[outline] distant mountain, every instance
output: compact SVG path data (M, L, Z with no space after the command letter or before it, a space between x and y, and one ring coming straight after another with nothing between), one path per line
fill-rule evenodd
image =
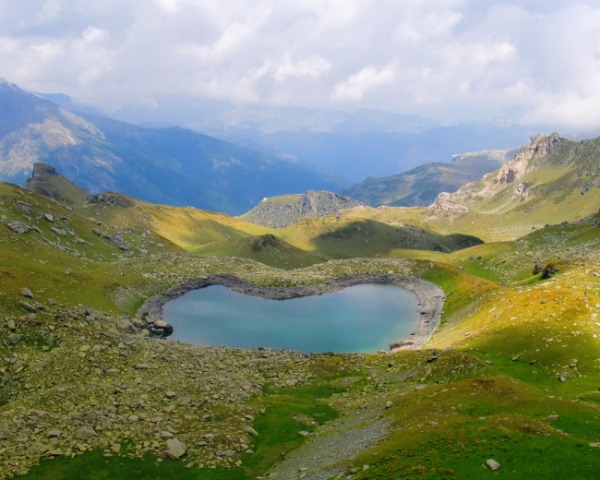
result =
M54 93L48 94L36 92L29 92L41 98L49 101L65 109L74 113L85 113L100 116L107 116L106 112L100 108L87 104L65 94L59 93Z
M259 202L262 198L311 189L337 190L339 184L315 170L293 162L260 153L214 138L180 128L148 129L89 114L75 114L35 95L24 91L4 80L0 84L0 180L24 184L35 162L40 161L47 163L92 194L107 191L118 191L150 202L177 205L186 205L240 215Z
M515 126L500 127L493 125L473 125L441 127L415 134L376 132L357 134L299 132L280 132L268 135L260 132L247 130L237 132L237 136L266 147L282 156L296 158L299 163L317 165L334 176L346 178L356 183L368 177L384 177L405 172L427 163L450 161L456 153L513 148L526 144L532 134L538 132L537 127Z
M284 228L294 224L309 216L314 217L323 217L337 213L341 210L361 206L362 203L332 192L322 191L309 191L305 194L288 195L264 199L254 208L238 218L248 222L276 229Z
M452 163L428 163L402 174L380 178L369 177L364 181L342 192L345 195L361 201L370 206L377 207L382 205L407 207L418 206L430 206L441 192L454 192L465 184L479 179L484 175L497 169L510 159L517 153L519 149L507 149L477 152L453 156Z
M284 131L298 132L333 133L355 134L375 131L405 133L419 133L438 127L438 123L419 116L367 109L359 109L353 112L323 109L314 109L303 107L246 105L235 105L224 102L171 97L156 100L156 105L151 107L129 106L112 113L114 118L131 123L141 124L152 122L163 125L167 124L181 126L205 133L211 131L220 131L224 135L234 135L247 130L256 131L268 134Z

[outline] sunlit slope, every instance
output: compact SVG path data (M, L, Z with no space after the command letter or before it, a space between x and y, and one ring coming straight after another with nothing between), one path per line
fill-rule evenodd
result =
M308 252L291 245L275 235L269 234L260 236L244 238L227 242L218 242L206 245L196 249L192 249L193 253L207 256L210 255L222 257L227 256L251 259L270 266L285 269L304 268L319 263L325 262L327 258L317 252Z
M225 214L196 209L191 207L183 208L152 204L115 193L92 195L84 205L80 205L75 209L83 215L90 216L106 224L115 224L144 230L148 229L168 239L183 249L193 251L205 245L217 242L225 244L237 240L270 232L270 229L238 220Z
M600 259L600 215L596 214L582 221L551 226L535 231L515 241L498 242L480 245L450 253L438 253L414 250L396 249L380 253L378 257L382 258L387 257L413 259L428 259L457 267L470 274L502 284L520 287L535 285L542 277L544 268L551 265L562 274L561 278L569 278L573 270L580 266L585 266L586 275L585 282L581 278L583 287L589 292L596 292L600 287L600 268L596 268Z
M403 225L393 226L361 217L333 216L320 219L314 218L308 218L294 225L278 231L278 235L284 240L292 245L307 251L317 251L333 258L366 257L373 256L382 251L394 248L404 248L437 251L451 251L481 243L478 238L466 236L445 236L411 225Z
M487 175L480 181L463 186L458 192L448 195L440 195L431 209L431 215L428 221L438 221L457 231L466 232L478 229L487 233L487 240L500 240L514 238L524 235L534 227L541 227L547 224L578 221L598 211L600 200L600 191L597 187L600 176L600 139L576 142L565 139L554 134L550 136L536 136L528 147L524 149L498 171Z

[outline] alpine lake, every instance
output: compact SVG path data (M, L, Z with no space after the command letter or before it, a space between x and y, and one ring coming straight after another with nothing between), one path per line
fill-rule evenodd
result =
M381 284L363 284L345 288L339 292L281 300L268 299L239 293L221 285L215 285L188 292L184 295L165 304L163 308L163 320L174 326L174 332L168 339L196 345L211 346L224 346L234 348L263 348L294 350L299 352L374 353L380 350L388 350L391 343L410 339L411 333L415 332L419 323L419 302L415 294L397 286Z

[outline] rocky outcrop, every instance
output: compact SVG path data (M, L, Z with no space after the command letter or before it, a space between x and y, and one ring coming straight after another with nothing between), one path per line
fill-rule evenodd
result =
M104 238L114 245L118 248L125 251L130 251L129 247L126 243L121 234L112 235L106 232L96 228L92 228L92 232L96 234L99 238Z
M530 145L519 152L513 159L502 166L498 172L497 177L497 182L501 185L509 184L522 179L532 168L531 159L538 157L543 157L549 155L555 145L559 143L563 140L558 134L555 133L549 136L544 134L540 134L532 136Z
M83 203L88 196L86 191L75 184L62 175L58 173L52 165L40 162L34 163L31 177L27 181L26 188L32 191L65 204L71 205L77 203Z
M324 191L309 191L304 195L291 195L283 197L265 198L255 208L238 218L256 224L275 229L284 228L300 221L306 217L323 217L338 213L342 210L362 206L363 204L350 198L335 193Z
M430 208L432 215L443 215L452 217L467 214L473 209L477 210L480 202L508 189L513 189L510 196L511 205L495 205L496 209L509 208L516 198L520 203L529 200L534 194L531 188L531 184L522 180L537 167L536 159L548 157L558 145L566 140L555 133L549 136L542 134L532 136L530 144L519 151L512 160L506 163L497 171L486 175L479 181L466 184L454 193L440 193ZM501 213L497 211L487 213Z

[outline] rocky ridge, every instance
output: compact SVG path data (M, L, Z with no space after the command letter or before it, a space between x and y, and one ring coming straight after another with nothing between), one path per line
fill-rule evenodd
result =
M284 197L264 198L255 208L237 218L270 228L278 229L287 227L300 221L306 217L323 217L334 214L338 214L342 210L361 206L362 203L336 193L324 191L309 191L302 195L292 195Z

